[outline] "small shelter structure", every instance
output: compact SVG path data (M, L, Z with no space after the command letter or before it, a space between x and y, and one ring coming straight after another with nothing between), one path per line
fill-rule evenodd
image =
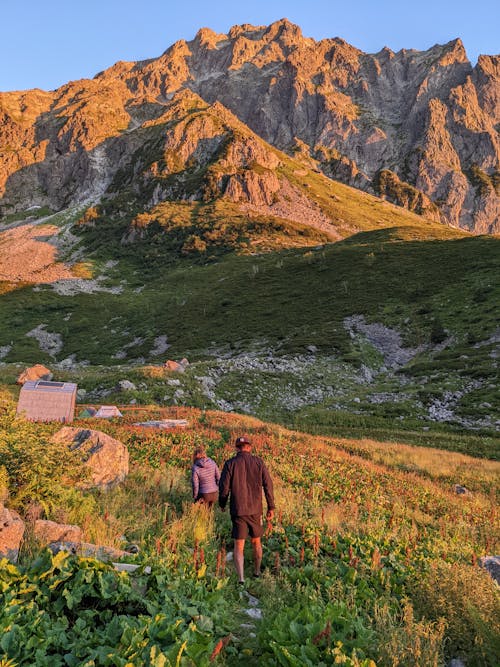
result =
M96 408L92 407L89 406L80 412L78 416L80 418L94 418L97 412Z
M95 418L106 418L121 417L123 416L119 409L115 406L102 405L99 409L95 414Z
M77 385L73 383L38 380L36 381L26 381L21 389L16 414L32 421L40 421L44 422L57 421L64 423L73 422L76 402Z

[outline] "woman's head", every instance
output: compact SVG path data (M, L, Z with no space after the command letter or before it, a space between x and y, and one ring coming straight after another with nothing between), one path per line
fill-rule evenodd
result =
M204 446L198 446L194 448L193 457L193 463L194 463L199 459L206 458L207 455L206 450Z

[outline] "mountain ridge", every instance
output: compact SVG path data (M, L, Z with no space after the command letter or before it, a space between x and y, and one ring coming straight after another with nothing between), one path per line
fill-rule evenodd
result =
M338 38L317 41L303 37L300 28L284 19L267 26L233 26L225 36L202 27L191 41L176 41L160 57L134 63L119 62L89 79L69 83L50 93L39 90L0 94L0 112L4 126L0 136L0 184L3 188L2 212L6 213L32 205L52 205L55 209L99 195L96 184L103 175L105 182L128 150L125 139L160 114L178 92L189 89L209 104L220 103L265 141L288 153L306 152L327 175L415 210L424 216L478 233L494 233L500 230L499 170L500 148L497 126L500 119L500 65L498 56L480 56L476 67L471 66L460 38L424 51L383 49L375 54L366 54ZM391 171L383 189L376 189L381 171Z

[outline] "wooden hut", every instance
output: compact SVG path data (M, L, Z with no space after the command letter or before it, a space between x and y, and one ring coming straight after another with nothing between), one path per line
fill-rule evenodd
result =
M76 401L77 385L73 383L44 381L26 381L20 392L17 408L17 414L31 421L57 421L68 423L73 421Z

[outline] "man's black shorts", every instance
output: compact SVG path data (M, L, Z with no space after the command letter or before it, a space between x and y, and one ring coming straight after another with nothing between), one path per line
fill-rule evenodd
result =
M248 537L254 538L261 537L263 534L262 515L249 515L247 516L243 516L231 517L232 523L232 535L233 539L244 539Z

